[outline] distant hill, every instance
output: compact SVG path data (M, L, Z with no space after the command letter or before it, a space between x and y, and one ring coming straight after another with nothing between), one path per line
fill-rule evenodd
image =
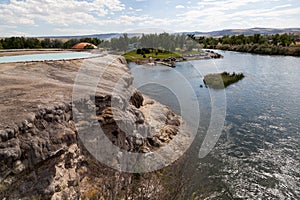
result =
M118 38L124 34L122 33L109 33L105 34L98 34L86 35L70 36L50 36L38 37L40 38L44 38L61 39L73 39L90 38L97 38L103 40L110 40L112 38ZM131 33L127 35L129 36L127 37L131 37L143 35L140 33Z
M227 35L237 35L241 34L248 35L260 34L265 35L279 34L290 33L296 33L300 34L300 28L286 28L282 29L268 28L251 28L249 29L228 29L216 31L208 32L184 32L187 34L194 34L197 36L219 37Z
M300 34L300 28L285 28L281 29L271 28L251 28L249 29L228 29L209 32L201 32L197 31L193 32L180 32L177 34L183 34L181 33L188 34L194 34L197 36L217 37L221 37L225 35L237 35L241 34L248 35L260 34L265 35L277 34L292 33L296 33ZM109 33L105 34L95 34L89 35L69 36L57 36L39 37L41 38L72 39L78 39L86 37L91 38L98 38L102 40L108 40L112 38L117 38L123 35L123 33ZM141 33L130 33L129 32L128 37L140 36L143 34Z

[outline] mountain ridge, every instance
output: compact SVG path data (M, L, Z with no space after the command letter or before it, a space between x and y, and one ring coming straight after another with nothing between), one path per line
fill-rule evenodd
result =
M227 35L231 36L232 35L237 35L241 34L248 35L260 34L265 35L279 34L290 33L296 33L300 34L300 28L267 28L253 27L255 28L241 29L226 29L214 31L204 32L199 31L183 32L178 32L174 34L194 34L197 36L217 37L221 37ZM63 39L78 39L86 37L93 38L98 38L104 40L108 40L112 38L117 38L123 35L125 33L105 33L101 34L81 35L73 36L75 35L65 36L46 36L36 37L39 38L44 38ZM143 33L128 33L128 37L140 36Z
M260 34L267 35L277 34L292 33L300 33L300 28L267 28L253 27L255 28L243 29L225 29L217 31L205 32L197 32L199 31L191 32L186 32L184 33L191 34L216 37L218 36L233 35L237 35L241 34L248 35Z

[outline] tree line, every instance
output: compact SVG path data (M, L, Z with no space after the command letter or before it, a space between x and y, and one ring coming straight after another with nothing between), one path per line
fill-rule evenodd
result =
M162 33L158 34L156 33L154 34L143 34L140 36L128 37L128 35L124 34L118 38L113 38L109 41L105 41L100 45L105 48L109 48L112 50L121 51L125 51L129 50L147 48L162 49L167 50L173 52L178 48L181 49L191 50L199 45L185 34L176 34Z
M248 36L242 35L225 36L218 38L200 36L198 37L192 34L176 34L162 33L156 34L143 34L140 36L129 37L126 33L118 38L113 38L109 41L104 41L97 38L92 38L70 39L64 42L59 39L53 39L47 38L43 39L19 37L13 37L0 39L0 49L19 49L50 48L60 48L69 49L79 42L87 42L106 48L117 51L125 51L145 48L164 49L172 52L180 50L181 51L191 51L196 48L199 49L204 48L228 50L262 54L279 55L293 55L300 56L300 47L295 47L296 41L299 41L300 35L292 34L282 34L266 35L256 34Z
M42 39L35 38L15 37L10 37L8 38L4 38L0 40L0 49L27 49L48 48L62 48L69 49L73 47L76 44L80 42L88 42L93 44L97 46L103 42L103 41L97 38L87 38L75 39L71 39L65 42L59 39L52 39L48 38Z
M215 46L219 44L227 45L235 45L256 44L265 44L279 46L287 47L291 45L292 44L296 44L296 40L299 39L299 35L291 34L285 34L267 35L265 36L260 34L256 34L248 36L242 35L244 34L229 36L227 35L220 38L206 37L202 36L198 37L194 37L196 36L192 34L187 35L199 43L204 45L205 47L210 46Z
M292 34L284 34L266 35L256 34L248 36L242 35L225 36L218 38L200 36L198 37L192 34L188 35L188 36L201 45L205 48L226 50L244 52L261 54L276 55L287 55L300 56L300 47L296 46L296 41L299 41L300 35Z

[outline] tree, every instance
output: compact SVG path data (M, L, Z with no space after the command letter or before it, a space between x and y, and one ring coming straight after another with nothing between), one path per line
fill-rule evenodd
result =
M231 39L228 35L224 35L226 36L223 36L221 41L223 41L220 43L225 44L230 44L231 45L232 44Z
M196 40L195 34L187 34L188 37L193 40Z
M248 36L246 39L246 43L249 44L253 44L254 42L253 43L254 39L254 36Z
M51 42L51 47L54 48L63 48L63 42L60 40L56 39Z
M240 44L245 44L246 43L246 39L244 35L245 34L240 34L242 35L238 35L237 38L237 43Z
M91 45L87 45L83 48L86 49L93 49L95 48Z
M184 34L180 34L182 35L177 35L175 40L176 42L176 47L180 48L181 49L185 48L184 47L184 45L187 39L187 36Z
M285 47L290 46L292 42L292 40L293 40L291 36L287 34L283 34L279 36L280 45L284 46Z
M73 46L79 42L79 40L77 39L71 39L69 40L63 44L63 47L67 49L69 49L73 47Z
M25 40L25 38L23 37L11 37L9 38L5 38L2 43L4 49L20 49L24 48Z
M254 44L258 44L260 40L261 36L260 34L254 34L253 38L253 42Z
M119 50L121 50L125 52L126 52L126 51L129 47L129 39L127 34L122 34L124 35L120 37L119 42L120 43L119 46Z
M40 40L39 40L36 38L27 38L24 43L24 48L40 48L42 47L41 44Z
M218 40L213 38L214 37L208 37L210 38L206 38L206 44L210 46L216 46L218 44Z
M118 50L119 46L119 39L115 38L112 38L110 44L111 42L111 48L114 50Z
M45 38L45 39L41 41L41 44L42 48L51 48L51 40L49 38Z
M101 41L103 42L99 45L103 48L111 48L111 42L109 41Z
M175 42L171 42L170 45L169 51L174 52L176 49Z
M276 46L278 45L279 41L279 34L275 34L277 35L273 35L272 38L272 44Z
M195 46L196 46L196 42L193 40L191 39L187 41L186 44L186 48L188 51L192 51Z
M81 37L80 42L84 42L91 43L97 46L101 44L103 41L97 38L82 38Z

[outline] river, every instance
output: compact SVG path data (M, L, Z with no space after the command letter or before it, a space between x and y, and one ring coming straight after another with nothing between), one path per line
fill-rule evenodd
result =
M249 199L300 199L300 110L300 58L279 56L268 56L234 52L216 51L224 56L224 59L208 60L197 60L189 62L177 63L175 69L158 66L139 66L133 63L128 64L135 79L133 84L145 94L169 106L178 114L182 113L181 100L175 97L184 95L188 96L189 100L199 104L199 116L185 116L186 121L191 121L195 118L200 118L198 133L188 153L188 161L184 169L187 176L188 191L186 193L187 198L193 196L202 199L232 199L236 198ZM203 158L199 158L198 153L211 121L214 117L212 113L213 108L218 109L218 104L212 104L216 100L211 96L222 98L226 105L226 110L221 135L217 143L209 154ZM215 90L200 86L204 75L215 71L242 72L247 76L241 81L222 90ZM190 94L188 86L194 91ZM171 89L168 85L172 85Z

